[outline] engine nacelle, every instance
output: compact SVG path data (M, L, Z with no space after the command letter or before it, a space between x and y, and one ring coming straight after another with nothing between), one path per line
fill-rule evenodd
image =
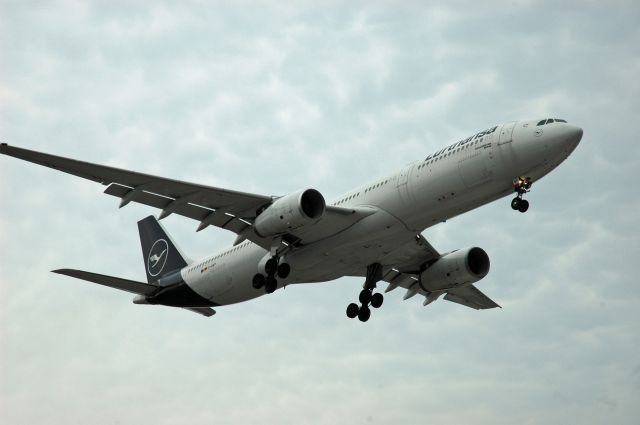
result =
M326 205L325 200L321 193L314 189L308 189L293 193L277 199L268 207L258 215L254 223L254 229L257 234L262 237L274 236L290 232L294 230L315 222L323 216Z
M483 278L488 274L490 267L490 261L486 252L483 249L476 247L456 251L446 254L436 261L433 265L423 272L421 277L423 286L429 290L435 290L447 288L462 284L476 282Z

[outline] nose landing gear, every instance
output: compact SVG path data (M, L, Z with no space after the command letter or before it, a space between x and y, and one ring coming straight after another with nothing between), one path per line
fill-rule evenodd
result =
M381 293L373 293L373 291L376 287L376 283L382 279L382 266L378 263L373 263L367 267L367 276L362 290L359 295L360 307L358 304L354 303L349 304L346 310L346 313L349 318L354 318L357 316L361 322L365 322L369 320L371 313L370 306L374 308L379 308L383 304L384 298Z
M259 273L255 274L252 280L252 286L257 289L265 288L265 292L269 294L274 292L277 288L277 283L276 276L282 279L286 279L290 275L291 268L289 264L285 262L279 262L278 258L275 256L266 261L264 268L266 275Z
M531 177L519 177L514 180L514 190L517 194L517 196L511 200L511 208L520 212L523 213L527 211L529 207L529 203L527 200L523 199L523 195L528 192L529 192L532 185Z

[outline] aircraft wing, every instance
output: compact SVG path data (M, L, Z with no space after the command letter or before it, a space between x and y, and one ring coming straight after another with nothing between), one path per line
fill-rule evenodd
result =
M405 273L409 275L413 274L417 274L420 269L425 263L430 264L440 258L440 254L422 235L418 234L412 241L408 241L384 257L381 262L383 264L391 264L395 270L404 274Z
M471 284L466 285L435 292L428 292L420 286L418 278L422 268L435 262L442 255L421 235L416 235L414 240L406 243L386 256L381 262L385 266L382 280L389 283L385 293L400 287L407 289L404 299L410 298L418 294L425 297L424 306L443 295L445 300L457 303L475 309L487 309L501 307Z
M473 285L468 285L461 287L452 289L448 291L444 298L446 300L460 304L475 309L486 309L495 308L500 306L484 294Z
M257 235L252 229L257 210L271 203L276 197L247 193L192 183L86 162L16 147L1 143L0 153L51 168L106 185L105 193L122 199L119 207L135 202L162 209L159 220L173 213L199 221L198 232L210 225L232 231L238 235L237 241L248 239L269 250L272 244L272 238L264 238ZM325 214L319 222L314 225L301 229L301 235L293 234L291 239L307 243L322 239L345 229L375 211L369 208L347 208L327 206Z

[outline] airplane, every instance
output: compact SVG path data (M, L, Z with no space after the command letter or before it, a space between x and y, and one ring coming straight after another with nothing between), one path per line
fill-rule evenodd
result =
M490 268L489 255L477 246L440 254L421 234L425 229L513 193L511 209L524 213L530 205L524 197L535 182L553 170L569 156L581 141L583 130L562 119L546 119L514 121L490 127L408 164L399 170L344 193L329 204L317 189L304 189L282 196L265 196L186 182L90 163L7 145L0 143L0 153L88 179L106 186L104 193L121 199L120 208L134 202L161 209L158 219L151 215L138 222L147 283L73 269L58 269L53 272L133 293L133 303L181 307L208 317L217 312L212 308L243 302L271 293L287 285L329 281L348 276L365 278L357 302L347 305L346 316L367 322L373 309L381 307L385 296L375 290L380 282L387 282L385 294L397 288L405 288L404 301L419 294L425 306L441 298L474 309L501 307L473 285L486 276ZM198 221L197 232L211 226L234 232L237 236L232 246L196 262L185 256L158 221L172 213Z

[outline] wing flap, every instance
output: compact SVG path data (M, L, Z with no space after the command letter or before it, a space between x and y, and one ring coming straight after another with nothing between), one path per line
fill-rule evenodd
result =
M149 295L158 289L157 286L135 281L79 270L71 269L59 269L57 270L53 270L52 272L95 283L117 289L136 294L145 295Z
M190 202L185 202L172 209L171 208L175 200L179 202L180 198L176 199L143 190L135 193L131 200L132 201L167 211L171 209L171 213L173 213L202 222L206 221L206 225L210 225L228 230L238 234L252 224L247 220L243 220L228 212L224 212L223 208L215 209L210 208ZM107 187L104 193L110 195L126 200L135 189L113 183Z
M170 205L175 199L163 195L145 191L141 191L136 194L132 201L160 209L164 209ZM192 219L201 221L213 210L203 207L191 205L189 202L176 208L175 213ZM110 184L104 192L106 194L121 198L124 198L131 193L134 189L114 183L115 184Z

